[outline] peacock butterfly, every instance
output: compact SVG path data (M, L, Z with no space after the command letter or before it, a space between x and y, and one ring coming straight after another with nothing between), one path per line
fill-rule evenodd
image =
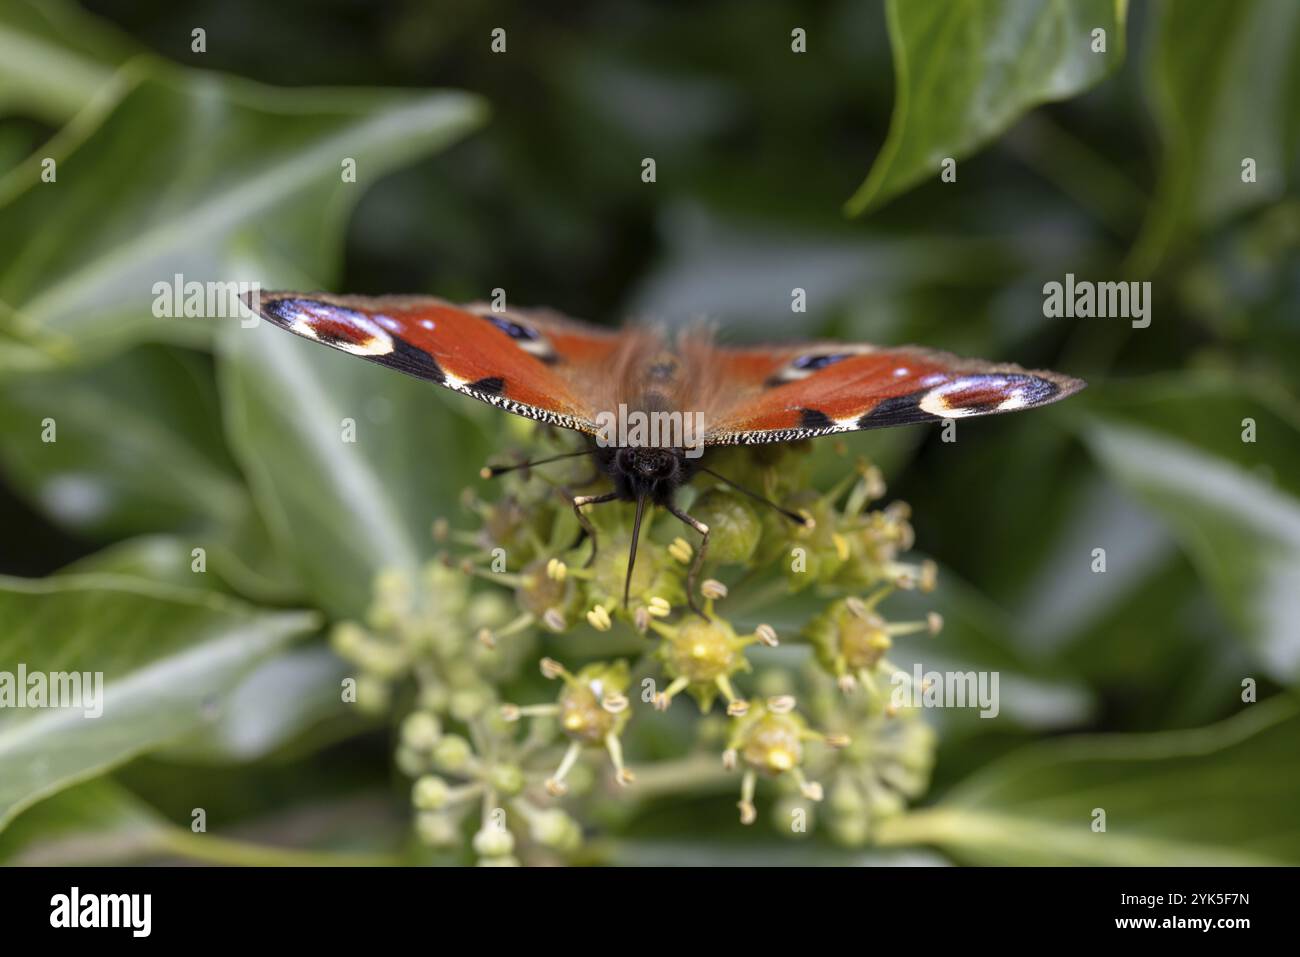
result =
M687 579L691 605L698 612L695 585L708 547L709 528L675 506L675 492L701 471L775 508L797 524L810 519L772 503L706 467L703 454L709 447L783 442L837 433L1023 410L1055 402L1085 387L1084 381L1056 373L963 358L931 349L822 342L740 347L718 346L705 330L690 330L671 338L653 329L632 327L616 331L577 322L546 310L496 310L486 304L455 305L428 296L342 296L317 293L275 292L248 296L248 305L273 324L298 335L440 385L523 416L588 435L589 449L529 464L589 454L612 483L612 492L573 498L574 513L596 547L595 531L581 509L601 502L630 501L637 503L627 575L630 582L645 505L659 505L703 536ZM485 478L524 466L484 468Z

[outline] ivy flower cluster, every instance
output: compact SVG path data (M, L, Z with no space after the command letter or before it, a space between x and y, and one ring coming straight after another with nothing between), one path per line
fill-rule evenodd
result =
M602 481L583 458L514 471L462 497L470 522L439 521L433 533L444 552L417 577L393 571L379 576L367 621L336 626L333 647L358 668L357 704L373 712L403 714L396 732L396 764L411 779L417 836L430 848L490 865L599 859L602 806L635 799L642 761L657 790L710 791L722 775L735 779L740 824L754 824L767 787L775 793L773 825L797 836L815 821L839 844L868 843L875 823L924 793L933 761L934 735L914 709L893 707L889 689L911 679L888 658L894 641L943 627L935 613L917 621L890 621L883 608L895 591L933 589L935 565L905 558L914 543L908 508L898 501L876 508L886 491L878 469L859 461L825 492L810 489L806 448L726 450L709 464L720 474L744 476L756 495L804 517L802 526L725 483L704 476L682 494L684 508L711 530L696 613L691 608L687 575L696 558L699 537L670 515L648 515L630 581L631 505L611 503L589 510L590 536L571 507L575 495L600 494ZM666 758L642 744L657 721L684 696L706 721L727 723L717 734L700 733L695 748L714 750L716 774L700 774L697 754ZM763 616L806 602L798 594L812 595L821 609L783 636Z

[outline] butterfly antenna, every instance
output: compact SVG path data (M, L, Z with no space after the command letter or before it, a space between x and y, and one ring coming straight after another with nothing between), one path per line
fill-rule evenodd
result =
M701 467L700 470L710 475L729 486L754 500L774 509L795 523L805 526L811 524L811 520L807 517L787 509L764 497L752 491L707 467Z
M636 500L637 504L631 541L623 600L624 609L628 606L631 581L636 558L639 535L645 504L645 496L641 495Z
M525 462L507 466L484 466L480 471L480 477L484 479L493 478L514 471L570 458L593 454L594 448L573 452L560 454L547 458Z

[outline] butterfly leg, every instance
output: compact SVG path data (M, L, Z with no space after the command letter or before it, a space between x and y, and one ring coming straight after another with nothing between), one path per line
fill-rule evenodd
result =
M702 536L699 548L688 573L687 582L688 603L695 613L708 620L708 616L699 605L696 595L698 578L707 552L710 530L708 526L670 504L666 508L672 515L696 531Z
M604 503L616 500L618 496L613 492L594 496L577 496L572 499L573 510L583 530L591 540L592 546L591 554L583 567L588 567L594 562L597 552L597 537L596 530L582 510L584 506Z

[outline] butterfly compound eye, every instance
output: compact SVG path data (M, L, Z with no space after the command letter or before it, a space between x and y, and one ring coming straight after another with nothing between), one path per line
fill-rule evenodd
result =
M635 479L654 480L669 478L677 471L676 457L669 451L660 448L628 447L619 450L615 459L615 465L618 471Z
M661 449L642 449L637 456L638 470L647 477L657 479L669 477L676 471L676 458L670 453Z

